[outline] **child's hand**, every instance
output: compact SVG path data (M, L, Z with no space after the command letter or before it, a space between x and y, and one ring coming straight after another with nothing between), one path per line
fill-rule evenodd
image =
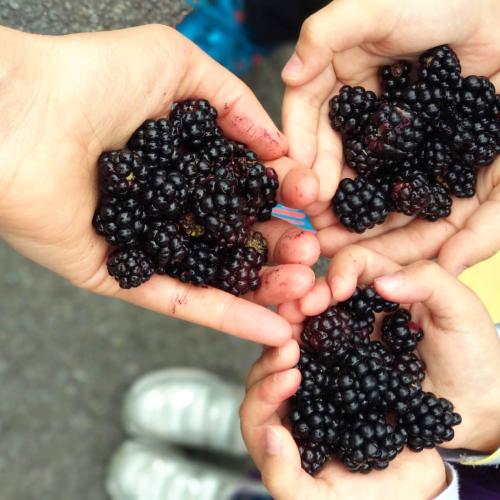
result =
M418 353L425 363L427 375L423 384L424 390L431 391L450 400L462 417L462 423L454 428L456 438L442 445L449 448L466 448L487 452L496 450L500 445L500 343L494 326L482 303L472 291L434 263L424 261L402 268L381 255L357 246L350 246L340 251L331 263L327 279L317 284L311 293L297 303L280 306L280 311L290 320L298 323L307 315L315 315L325 309L332 300L339 301L347 299L352 293L357 283L366 284L375 283L376 290L386 299L404 304L409 304L414 321L421 326L425 333L423 340L417 346ZM295 325L294 330L298 332L300 327Z
M240 412L243 436L252 457L262 474L262 480L275 500L301 500L305 499L324 500L346 500L363 498L370 491L370 498L375 500L416 499L420 500L435 497L446 487L446 481L444 464L436 450L426 450L420 453L414 453L406 449L390 464L388 469L364 475L351 473L338 461L326 463L316 476L311 476L302 469L298 448L283 422L287 412L287 399L294 394L300 383L300 373L295 367L299 358L299 347L293 339L282 347L267 350L254 365L247 380L247 393Z
M361 235L349 232L334 216L330 204L340 179L353 174L344 163L340 136L332 130L328 117L328 101L345 84L378 90L378 67L404 59L413 61L425 50L441 44L450 44L460 58L464 75L477 74L487 76L499 89L500 85L500 3L496 0L442 0L438 2L431 0L335 0L307 19L303 25L294 55L283 71L283 77L287 87L283 107L283 127L290 144L289 153L291 157L314 170L320 179L320 191L317 203L312 204L307 210L317 230L323 254L331 256L346 245L362 241L368 247L386 255L402 264L407 264L423 258L438 256L440 264L454 274L500 250L500 235L495 229L499 225L500 158L492 166L480 169L475 198L454 200L452 216L433 223L392 213L385 223ZM473 236L475 245L468 244Z

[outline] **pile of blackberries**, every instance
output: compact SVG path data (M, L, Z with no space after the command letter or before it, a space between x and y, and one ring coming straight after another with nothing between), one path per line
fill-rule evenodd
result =
M259 271L267 259L267 242L260 233L252 233L251 228L255 222L269 220L275 203L278 181L275 171L261 164L256 155L242 144L227 139L216 123L217 111L205 100L190 100L174 104L168 119L148 120L133 134L125 149L103 153L98 161L100 198L93 220L94 229L113 246L107 262L109 273L116 278L122 288L136 287L145 282L155 273L168 275L196 285L210 285L236 295L257 289L260 284Z
M453 427L461 422L461 416L453 411L453 406L449 401L422 390L422 382L425 377L425 367L414 351L424 334L420 327L412 321L410 312L397 304L383 300L372 287L357 288L350 300L331 307L321 315L306 319L301 335L302 345L299 366L303 379L297 393L291 398L289 416L292 433L298 445L304 469L311 474L317 472L330 457L338 457L350 471L366 472L384 469L406 446L417 452L452 439L454 435ZM375 326L375 313L384 313L381 329L381 341L370 338Z
M418 69L413 77L411 64L405 60L381 68L382 93L380 97L361 87L344 86L330 102L329 115L332 127L342 134L345 162L358 174L354 180L343 179L333 199L333 211L342 224L350 230L360 233L384 221L390 212L398 212L432 221L451 215L452 195L461 198L473 197L475 193L478 169L491 164L500 152L500 95L496 94L495 87L487 78L475 76L462 77L459 59L449 46L443 45L429 50L420 56Z

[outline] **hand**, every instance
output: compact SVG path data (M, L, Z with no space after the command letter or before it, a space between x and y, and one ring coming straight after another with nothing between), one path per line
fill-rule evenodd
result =
M283 110L284 131L290 142L289 156L305 165L311 166L321 179L319 201L306 209L317 229L323 254L331 256L346 244L358 242L403 264L438 255L439 263L454 274L458 274L466 267L493 254L500 249L500 235L494 230L500 223L499 159L494 165L480 170L476 197L468 200L455 199L451 216L433 223L394 213L380 226L361 235L351 233L338 223L331 210L330 203L340 179L354 174L344 164L340 136L332 130L328 118L328 102L344 84L359 85L378 91L378 67L401 59L416 60L419 53L434 46L447 43L457 52L465 75L476 74L488 76L500 89L500 35L497 27L500 20L500 4L494 0L471 2L464 0L444 0L437 3L432 1L390 0L375 2L368 0L336 0L305 21L294 55L283 71L283 77L287 86ZM472 237L475 244L469 245Z
M174 30L161 26L147 26L120 31L53 37L36 36L0 28L0 37L5 51L0 76L3 117L0 124L0 233L9 245L27 257L63 276L77 286L98 293L113 296L153 310L267 344L278 345L290 338L290 327L282 318L264 307L214 289L190 287L166 276L155 276L146 284L134 290L121 290L106 269L107 242L93 231L91 222L97 201L97 159L102 152L123 147L130 136L145 120L166 115L172 102L196 96L206 98L219 110L219 124L229 136L246 144L278 171L283 189L289 184L316 185L315 175L285 157L288 144L248 88ZM247 298L261 304L276 304L302 295L311 288L315 278L308 266L317 260L319 249L315 237L276 220L256 227L269 239L271 260L277 267L265 269L262 288ZM291 205L312 201L299 189L282 200Z
M366 284L374 283L376 289L384 298L403 304L409 304L414 321L421 326L425 334L417 349L419 355L425 363L427 376L424 380L423 388L451 401L462 418L462 423L454 428L455 438L441 446L449 448L466 448L490 453L500 447L500 393L497 388L500 377L500 344L495 327L479 298L468 288L436 264L426 261L421 261L403 268L381 255L359 246L349 246L338 253L331 263L326 280L318 283L313 291L298 302L281 306L280 311L289 320L297 323L309 315L316 315L328 307L332 301L342 301L351 296L357 283Z
M243 437L253 459L262 474L262 480L275 500L300 500L308 497L317 500L346 500L364 498L369 490L371 500L435 498L446 486L445 468L442 460L436 450L426 450L420 453L414 453L406 449L392 461L388 469L367 474L351 473L337 461L328 462L313 478L301 468L299 451L290 433L282 423L288 410L286 401L297 389L300 383L300 372L295 367L299 357L298 344L293 339L284 346L267 350L254 365L247 380L247 393L240 412Z

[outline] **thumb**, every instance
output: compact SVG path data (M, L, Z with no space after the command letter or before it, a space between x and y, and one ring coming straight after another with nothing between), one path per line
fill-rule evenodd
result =
M475 321L479 314L484 315L485 311L481 303L474 293L466 286L460 282L437 264L429 261L422 261L411 265L395 273L378 278L374 281L376 290L386 299L400 303L424 303L435 318L444 320L453 325L461 325Z
M381 14L386 14L386 10L380 7L379 2L360 0L335 0L328 5L311 16L303 23L295 51L283 69L282 78L287 85L294 86L302 85L310 81L329 65L332 61L334 54L357 46L365 41L372 41L383 38L389 32L384 26L390 26L387 14L384 19Z
M478 262L486 259L494 255L500 248L500 233L498 229L500 226L500 203L495 201L489 200L484 203L468 220L466 226L446 242L441 249L438 256L438 263L453 275L457 276L468 267Z

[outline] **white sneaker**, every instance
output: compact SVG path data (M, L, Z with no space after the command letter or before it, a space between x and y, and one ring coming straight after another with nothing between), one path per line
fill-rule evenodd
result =
M191 447L207 449L243 457L247 452L240 432L239 408L244 396L243 388L232 385L209 373L201 370L179 368L181 369L167 369L145 375L135 382L126 395L123 411L124 428L133 436L142 437L154 440L160 440Z
M107 491L112 500L236 500L240 499L253 500L271 500L265 489L261 484L202 463L188 460L174 450L167 448L160 448L133 441L127 441L116 452L109 467L106 484Z

